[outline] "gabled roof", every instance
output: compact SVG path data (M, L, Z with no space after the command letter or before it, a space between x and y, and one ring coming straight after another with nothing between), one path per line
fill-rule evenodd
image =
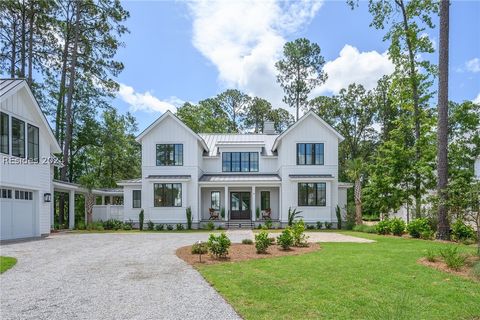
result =
M290 132L297 126L307 118L312 116L338 137L339 141L340 142L344 140L344 137L337 131L325 121L314 112L314 111L311 110L306 113L297 121L276 138L272 148L272 152L276 150L282 138L288 134Z
M168 110L156 120L141 133L136 137L136 142L140 142L143 138L146 135L166 118L171 118L173 119L184 128L193 135L197 138L202 145L204 149L208 152L209 150L207 145L203 139L196 133L186 125L179 119L169 110Z
M41 120L47 129L48 134L51 139L51 144L53 147L53 153L61 153L62 151L45 116L40 107L30 88L25 79L0 79L0 101L6 99L19 91L19 90L24 89L26 90L27 94L31 99L35 107L36 112L38 113Z

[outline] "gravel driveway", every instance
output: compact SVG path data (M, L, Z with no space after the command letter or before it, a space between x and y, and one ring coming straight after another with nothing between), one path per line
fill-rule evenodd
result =
M203 278L200 274L174 255L176 248L209 238L207 233L118 233L116 234L57 234L41 240L8 244L0 246L1 255L17 257L18 261L15 267L0 276L1 319L155 319L240 319L232 308ZM324 233L316 241L362 241L362 239L331 233ZM228 231L228 235L233 242L239 242L245 238L253 238L252 231Z

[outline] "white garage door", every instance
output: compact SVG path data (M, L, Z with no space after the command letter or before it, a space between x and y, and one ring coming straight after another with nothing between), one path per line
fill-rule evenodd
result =
M0 191L0 213L1 217L0 221L1 227L1 240L16 239L32 237L37 236L38 225L38 221L33 198L34 193L32 191L24 190L8 189L2 188Z

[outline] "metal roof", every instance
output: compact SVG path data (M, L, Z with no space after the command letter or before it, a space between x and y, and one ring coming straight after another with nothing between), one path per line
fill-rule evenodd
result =
M289 177L294 179L301 178L333 178L333 175L329 174L290 174Z
M274 174L205 174L200 177L199 181L202 182L277 182L281 181L280 175Z
M148 178L146 179L170 179L174 180L185 179L190 179L191 177L191 175L150 175L146 177Z
M0 96L2 96L9 92L9 91L13 89L19 85L25 80L22 79L0 79Z
M203 133L199 133L199 136L204 140L208 147L209 151L208 156L219 156L218 147L219 145L224 146L232 146L247 145L249 144L257 146L262 146L264 150L264 155L268 156L272 156L277 155L272 152L272 147L275 140L278 136L277 134L221 134Z
M118 181L117 185L118 184L141 184L142 180L141 178L135 178L137 179L122 180Z

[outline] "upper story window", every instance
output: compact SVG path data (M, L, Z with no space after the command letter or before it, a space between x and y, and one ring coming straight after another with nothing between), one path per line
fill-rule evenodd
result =
M34 161L39 161L39 128L30 124L28 124L28 131L27 140L28 150L27 148L28 154L28 159L30 159Z
M183 144L156 144L156 166L183 166Z
M222 172L257 172L259 169L259 157L258 152L222 152Z
M297 165L324 165L324 143L297 143Z
M9 118L8 114L1 112L0 115L0 152L2 153L9 154Z
M16 118L12 117L12 155L18 157L25 158L25 122Z

